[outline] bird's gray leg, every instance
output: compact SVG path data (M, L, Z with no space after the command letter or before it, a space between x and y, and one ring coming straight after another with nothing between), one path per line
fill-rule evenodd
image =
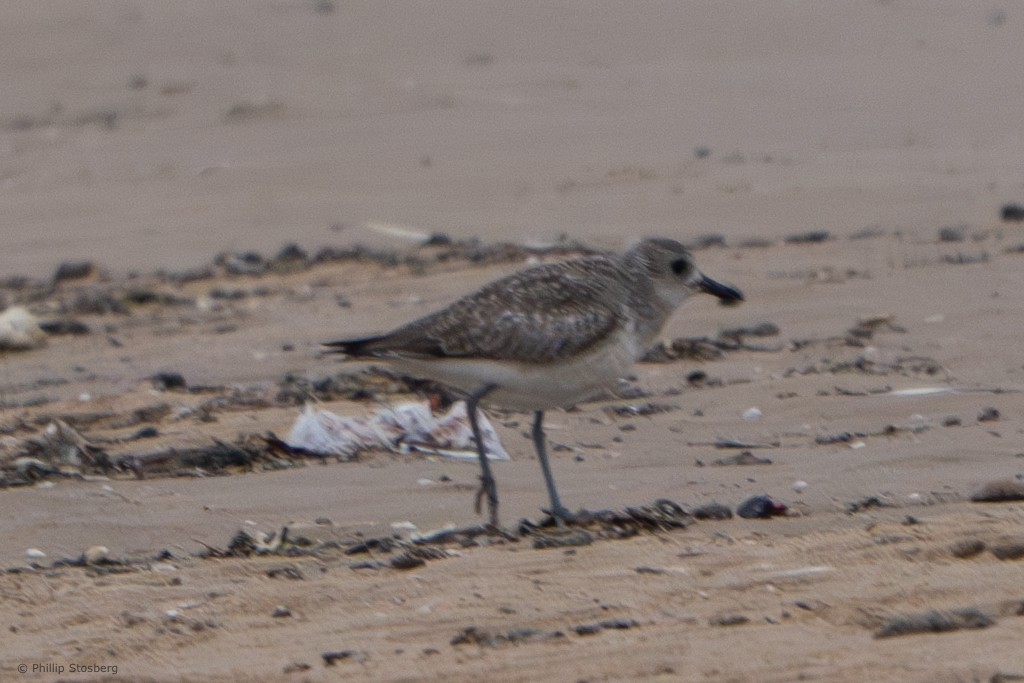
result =
M496 528L500 528L498 516L498 501L496 485L487 456L477 417L477 407L480 400L498 386L491 384L486 384L476 390L468 396L466 403L468 416L473 435L475 439L481 468L481 494L486 496L488 505L490 524ZM479 496L477 502L477 510L479 513Z
M539 410L534 412L534 420L532 434L536 451L540 462L551 505L550 513L558 525L562 526L563 522L576 520L576 516L561 504L546 451L546 440L543 428L544 411Z

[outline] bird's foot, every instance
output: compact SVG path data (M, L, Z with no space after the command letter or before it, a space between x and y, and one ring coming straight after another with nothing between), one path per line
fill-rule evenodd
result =
M542 511L546 513L556 526L561 527L572 524L577 524L580 520L580 515L571 511L560 504L556 506L552 506L551 510L545 509ZM541 526L547 526L548 524L542 523Z

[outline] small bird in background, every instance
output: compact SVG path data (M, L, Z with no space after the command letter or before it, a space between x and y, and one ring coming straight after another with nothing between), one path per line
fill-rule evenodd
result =
M372 359L386 362L397 371L410 376L435 380L466 394L467 412L477 447L481 471L481 494L487 498L490 525L499 528L497 487L481 438L476 409L481 402L534 413L532 435L550 501L550 513L559 525L576 517L560 501L548 458L543 423L546 409L569 407L614 385L648 349L674 310L694 293L708 293L729 304L744 300L740 290L717 282L699 272L689 251L675 240L649 237L620 255L600 254L532 267L492 282L443 309L413 321L383 335L328 342L323 345L352 359Z

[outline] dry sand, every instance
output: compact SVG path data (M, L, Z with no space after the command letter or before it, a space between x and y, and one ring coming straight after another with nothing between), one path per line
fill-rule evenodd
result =
M620 509L666 497L690 508L714 501L732 506L762 492L790 506L788 517L711 521L573 548L533 549L531 540L473 545L409 570L351 567L393 553L201 558L205 546L225 549L239 528L272 531L293 523L340 541L386 534L400 521L423 530L474 523L475 464L371 452L350 463L287 460L298 467L137 478L125 470L4 488L0 528L0 676L5 680L399 680L1004 681L1024 679L1024 563L992 552L1024 544L1024 503L970 503L979 485L1024 474L1020 330L1024 296L1022 224L1000 220L1001 205L1022 202L1024 15L1016 4L943 2L753 3L361 3L323 2L7 2L0 6L0 55L6 71L0 121L3 305L23 304L45 321L80 321L87 334L51 336L43 348L3 355L0 465L9 465L52 419L61 418L113 457L181 451L289 429L300 407L280 389L360 370L317 356L318 341L393 327L543 255L486 248L502 242L550 246L560 238L615 249L642 235L722 239L695 252L706 273L742 288L749 300L736 309L693 300L670 321L665 337L718 337L721 329L771 321L779 331L716 357L639 364L633 385L650 395L590 403L549 417L555 472L568 505ZM505 521L537 517L545 498L523 414L491 414L513 461L495 466ZM975 608L993 622L988 627L875 639L893 616ZM254 250L268 256L294 241L308 256L261 261L253 275L232 274L245 263L213 254ZM354 416L412 396L379 392L373 401L328 397L325 408ZM737 450L713 447L723 437L771 445L751 451L772 464L717 466ZM457 245L421 248L384 226L448 234ZM96 544L127 565L60 566ZM49 285L58 263L91 260L99 272ZM622 416L611 409L651 403L670 408L649 416ZM180 372L187 388L159 389L147 377ZM375 247L373 259L337 255L358 242ZM826 242L791 243L785 237L827 230ZM71 665L117 666L117 673L75 672ZM700 387L686 380L697 369L708 375ZM336 256L310 263L324 245Z

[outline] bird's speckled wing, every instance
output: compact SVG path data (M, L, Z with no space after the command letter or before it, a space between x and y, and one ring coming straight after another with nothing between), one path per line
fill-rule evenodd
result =
M600 342L617 326L623 323L620 296L621 276L611 259L603 256L593 256L573 261L542 265L495 281L457 301L447 308L412 322L384 336L370 340L359 348L359 355L380 357L463 358L524 361L543 364L574 355Z

